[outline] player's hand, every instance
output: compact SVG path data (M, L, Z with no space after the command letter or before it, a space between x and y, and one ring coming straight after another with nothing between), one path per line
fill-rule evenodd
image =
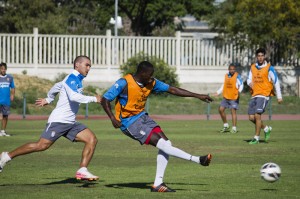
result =
M48 103L45 98L38 98L35 103L35 105L42 107L43 106L48 105Z
M212 93L211 95L215 97L216 97L220 94L216 93Z
M278 99L278 104L279 104L283 103L283 99Z
M120 128L122 125L120 121L116 120L116 118L114 117L110 119L112 120L111 121L114 127L116 128Z
M94 96L97 98L97 103L101 103L102 97L99 95Z
M207 103L209 103L213 101L213 99L208 95L201 95L199 99Z

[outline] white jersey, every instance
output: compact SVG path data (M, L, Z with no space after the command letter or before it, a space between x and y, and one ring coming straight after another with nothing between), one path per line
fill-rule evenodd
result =
M59 92L59 99L55 108L50 115L48 119L48 123L54 122L67 123L76 123L76 115L79 109L80 103L84 103L97 102L97 98L94 96L86 96L82 94L83 91L82 80L85 77L75 70L70 74L62 81L55 84L50 90L47 95L46 102L51 103L55 98L55 97Z

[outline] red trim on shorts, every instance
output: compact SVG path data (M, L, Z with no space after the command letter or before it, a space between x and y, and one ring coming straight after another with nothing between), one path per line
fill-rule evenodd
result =
M157 133L156 134L163 132L161 128L159 127L161 126L157 126L155 127L151 130L151 131L149 135L144 143L144 144L148 145L152 136L153 133Z

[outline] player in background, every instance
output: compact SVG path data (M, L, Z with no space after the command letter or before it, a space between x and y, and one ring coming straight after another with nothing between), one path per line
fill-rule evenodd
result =
M135 74L128 74L116 81L114 85L104 94L101 103L104 109L111 120L112 124L115 128L120 128L123 133L133 139L138 141L142 144L151 145L158 148L157 163L157 169L154 184L151 188L151 192L176 192L163 182L164 173L168 163L169 155L200 164L204 166L208 166L212 157L211 154L203 156L194 156L183 151L173 146L171 142L157 123L149 117L149 116L145 111L145 105L148 97L152 91L157 92L167 92L171 94L183 97L194 97L206 102L211 102L212 100L208 95L196 94L180 88L174 87L164 83L157 79L153 78L154 68L152 64L146 61L142 61L138 66ZM112 111L110 102L116 99L115 110L115 116Z
M275 95L274 91L274 87L275 87L277 98L278 104L282 103L282 98L279 80L276 72L274 68L271 64L266 61L265 56L266 52L264 48L260 48L256 50L256 56L257 62L251 65L251 66L247 80L247 83L251 89L252 98L249 103L248 111L249 119L255 126L255 134L253 139L248 144L258 144L260 139L260 132L263 128L265 135L265 139L266 143L269 140L272 127L264 124L261 117L264 112L270 98L270 97Z
M89 73L91 66L90 58L86 56L78 56L74 61L74 71L70 74L61 82L55 84L50 90L47 95L47 98L40 98L36 100L36 105L43 106L52 102L57 94L59 93L59 99L55 108L52 112L48 119L48 122L40 138L37 142L33 142L25 144L9 152L2 152L0 159L0 173L7 162L18 156L46 150L58 139L63 136L73 142L82 142L85 144L82 152L82 156L79 169L76 173L76 178L82 180L97 180L99 177L92 174L86 169L92 157L97 143L97 138L93 132L83 124L76 122L76 115L78 111L80 103L86 103L95 102L100 103L101 97L99 96L86 96L82 94L83 90L82 81Z
M240 75L236 72L236 68L234 64L230 64L228 68L229 72L225 74L224 82L220 88L214 95L214 96L218 96L219 94L223 93L223 99L220 104L219 109L219 113L223 122L223 128L219 131L222 133L229 132L233 133L237 133L237 115L236 111L237 111L239 104L239 93L241 93L243 89L243 81ZM231 110L232 120L232 126L231 131L227 120L225 110L227 108Z
M1 136L9 136L11 135L7 134L6 129L8 121L8 117L10 113L10 109L11 103L14 99L15 93L15 88L13 76L9 74L6 74L7 68L7 67L6 63L2 63L4 62L0 63L0 120L2 120L0 135Z

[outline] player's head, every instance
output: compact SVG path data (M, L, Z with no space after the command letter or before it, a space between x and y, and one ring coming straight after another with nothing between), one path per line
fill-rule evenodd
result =
M232 75L234 75L234 74L236 70L236 66L232 63L231 63L228 68L229 73Z
M142 61L142 63L141 61L137 67L137 70L135 75L138 76L140 83L144 84L145 85L146 85L152 81L152 77L154 72L154 68L152 64L150 62L146 61Z
M2 76L6 75L7 66L6 63L2 62L1 64L0 62L0 73Z
M262 64L265 60L265 58L266 50L264 48L260 48L256 50L256 56L258 64Z
M77 56L74 61L74 69L78 71L78 72L84 76L88 76L87 75L91 67L91 62L89 57L82 55L78 56Z

